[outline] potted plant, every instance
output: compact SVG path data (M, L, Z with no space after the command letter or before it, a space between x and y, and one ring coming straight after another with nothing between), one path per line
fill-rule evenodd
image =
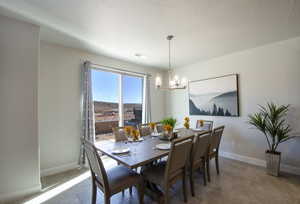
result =
M162 124L165 125L170 125L172 128L173 130L175 126L177 121L175 118L169 117L170 118L166 118L161 121Z
M266 163L267 173L274 176L279 176L280 167L281 153L277 151L278 145L294 137L290 135L291 131L290 125L286 122L286 116L289 109L289 105L281 105L279 106L273 103L268 103L266 107L260 106L259 112L248 116L249 118L248 122L262 132L266 138L268 146L268 150L266 150Z
M177 121L175 118L169 117L170 118L166 118L161 121L162 124L165 132L165 136L164 134L163 139L171 139L173 136L173 131Z

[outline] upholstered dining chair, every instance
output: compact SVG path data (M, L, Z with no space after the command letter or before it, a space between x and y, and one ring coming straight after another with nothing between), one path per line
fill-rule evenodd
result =
M124 141L128 140L128 139L125 133L124 128L125 127L113 127L112 129L114 136L116 142L120 141Z
M171 147L169 154L167 162L161 162L156 165L145 168L142 172L142 176L143 174L145 180L153 184L161 186L164 192L164 200L167 204L169 200L169 189L177 180L182 179L182 185L183 191L184 201L187 202L186 181L186 167L191 150L192 145L194 137L194 135L184 137L172 140Z
M196 170L200 170L204 173L203 174L204 185L206 185L206 162L208 154L209 146L210 139L212 131L206 131L197 134L194 139L194 142L192 146L190 161L189 170L189 174L191 189L191 193L193 197L195 194L194 183L194 179L193 175Z
M212 130L213 128L213 121L205 120L197 120L196 124L196 128L201 128L206 131ZM201 124L202 123L204 124Z
M214 128L211 135L210 140L208 155L207 160L207 174L208 180L210 183L210 160L214 158L215 158L215 163L217 174L219 174L219 148L221 140L225 126L219 126L221 127Z
M179 128L175 130L179 131L178 132L177 135L178 133L178 137L182 137L190 135L195 134L193 130L184 128Z
M146 136L151 134L151 129L148 123L146 124L139 124L138 127L140 134L141 137Z
M104 204L110 204L110 198L111 196L120 192L130 187L134 186L138 186L139 199L140 203L143 203L144 192L144 188L143 179L141 175L132 170L121 165L112 168L106 171L104 167L101 159L97 150L93 144L88 141L83 139L84 148L86 152L91 172L92 186L92 204L96 204L97 196L97 187L103 192L104 196Z

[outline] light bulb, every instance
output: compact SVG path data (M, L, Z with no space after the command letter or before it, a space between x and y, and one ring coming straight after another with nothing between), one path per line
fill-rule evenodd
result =
M187 84L187 80L184 76L181 81L181 85L184 86L188 85Z
M175 81L174 80L170 80L169 83L170 87L174 87L175 83Z
M161 79L158 75L156 78L156 87L161 87L162 83Z

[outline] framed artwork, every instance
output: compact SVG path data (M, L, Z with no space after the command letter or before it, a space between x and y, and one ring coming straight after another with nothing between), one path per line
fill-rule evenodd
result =
M196 115L219 116L235 117L239 116L238 78L237 74L228 75L212 78L194 81L189 82L189 111L190 115Z

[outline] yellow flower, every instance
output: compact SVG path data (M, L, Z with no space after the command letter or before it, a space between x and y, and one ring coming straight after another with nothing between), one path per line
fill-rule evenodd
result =
M188 129L189 129L190 125L189 126L189 122L185 122L184 125L185 128Z
M163 125L165 126L163 127L165 131L170 132L172 130L172 126L168 124L167 125Z
M200 120L200 126L203 127L204 125L204 121L202 120Z
M131 132L133 128L132 126L125 126L124 129L125 133L129 135Z
M138 130L134 129L132 129L131 134L133 138L133 140L138 140L139 139L139 135L140 135Z
M184 119L187 123L188 122L190 121L189 117L185 117Z
M150 121L149 126L153 131L156 125L155 123L151 122Z

